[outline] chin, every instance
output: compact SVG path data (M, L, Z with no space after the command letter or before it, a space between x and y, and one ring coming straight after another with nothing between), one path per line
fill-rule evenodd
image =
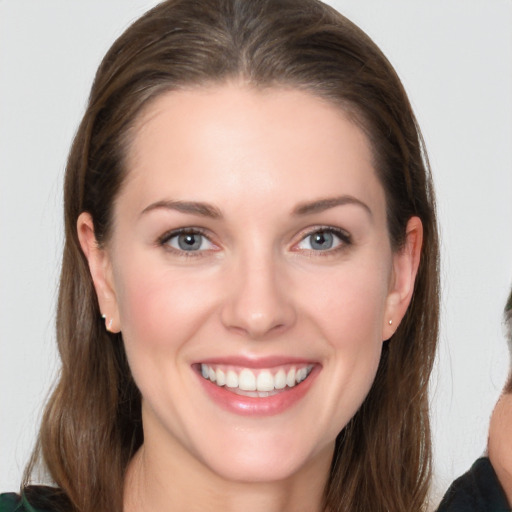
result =
M223 479L229 481L240 483L269 483L287 480L301 471L303 465L294 460L283 460L277 461L270 457L262 457L261 454L258 458L253 455L249 455L245 458L232 460L215 464L211 466L211 470Z
M315 468L320 464L328 471L334 450L334 440L322 449L308 449L308 442L297 439L295 443L290 441L291 435L265 441L258 436L250 443L244 443L228 442L231 446L216 451L204 459L204 463L215 473L225 480L242 483L268 483L286 480L308 469Z

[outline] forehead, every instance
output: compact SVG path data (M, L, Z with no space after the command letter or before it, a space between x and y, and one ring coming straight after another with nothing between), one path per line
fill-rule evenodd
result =
M236 194L251 194L269 198L278 191L286 191L283 202L299 200L301 195L331 196L335 193L347 193L363 196L370 200L379 200L383 192L375 175L371 148L367 136L339 107L310 93L294 89L272 88L262 90L235 84L227 84L164 93L150 104L135 123L126 161L128 174L127 184L146 202L159 193L177 196L194 192L198 200L224 200Z

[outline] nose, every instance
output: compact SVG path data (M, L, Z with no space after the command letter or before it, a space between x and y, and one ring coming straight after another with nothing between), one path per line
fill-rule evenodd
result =
M286 281L284 274L270 255L266 258L253 255L248 258L244 258L231 267L229 274L228 292L222 306L221 321L227 329L243 334L251 339L264 339L287 330L296 322L296 315L290 283Z

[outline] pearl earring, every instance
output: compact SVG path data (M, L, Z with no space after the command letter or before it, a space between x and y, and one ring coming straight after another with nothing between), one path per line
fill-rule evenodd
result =
M391 318L388 322L389 325L392 325L393 322Z
M106 329L107 331L111 331L113 320L113 318L110 318L108 322L107 324L106 322ZM106 315L102 313L101 318L106 321Z

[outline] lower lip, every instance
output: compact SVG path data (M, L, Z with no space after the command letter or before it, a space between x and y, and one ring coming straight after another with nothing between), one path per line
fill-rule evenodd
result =
M307 378L299 384L291 388L280 392L272 396L264 397L251 397L239 395L231 391L225 387L220 387L198 374L201 383L206 392L213 401L224 409L239 415L252 416L270 416L279 414L292 407L303 398L307 394L320 370L318 366L315 366Z

